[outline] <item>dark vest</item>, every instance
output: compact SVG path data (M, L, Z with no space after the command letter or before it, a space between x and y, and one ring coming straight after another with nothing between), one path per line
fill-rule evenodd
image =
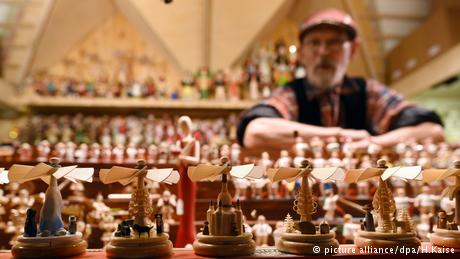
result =
M370 134L374 134L368 126L366 118L367 108L366 80L359 78L345 78L344 80L344 87L352 85L358 86L358 91L351 93L340 95L340 116L339 127L351 129L363 129L368 130ZM299 116L298 121L302 123L320 126L324 126L322 122L319 102L317 98L313 98L312 100L308 100L305 89L312 86L304 79L298 79L291 82L286 86L291 88L295 93L298 105L298 112Z

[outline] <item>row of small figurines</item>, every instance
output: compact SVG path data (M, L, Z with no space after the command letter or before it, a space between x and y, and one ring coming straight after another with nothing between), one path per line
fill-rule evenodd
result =
M182 100L186 101L195 100L249 100L256 101L269 96L272 90L273 82L260 82L256 76L250 76L248 81L240 80L230 80L220 77L218 81L212 81L206 78L196 81L189 77L183 79L181 90L178 87L170 88L164 78L159 79L158 84L154 84L153 79L149 79L144 82L134 81L130 84L125 84L121 83L110 85L105 82L75 82L70 79L62 80L61 82L53 80L46 80L46 82L36 80L32 85L33 90L38 94L42 96L80 97L121 98L142 98L172 100ZM201 87L197 88L197 82L202 82ZM249 89L242 88L246 86Z
M248 99L257 100L270 94L270 88L274 85L280 86L293 78L302 78L305 74L304 68L297 63L296 46L288 46L282 41L278 41L272 52L265 48L260 48L251 52L240 69L229 71L219 70L212 74L208 67L203 66L194 74L187 71L181 83L183 88L180 95L182 99L211 99L211 90L216 99L240 99L242 95L239 89L241 85L248 89ZM30 83L37 94L48 96L69 96L132 97L136 98L147 97L178 99L177 87L171 87L166 77L161 75L156 78L150 76L127 82L127 76L120 71L113 82L109 82L101 73L98 80L78 80L67 76L63 77L55 76L38 77ZM224 95L221 90L216 89L220 87L225 88ZM193 90L200 93L194 94Z
M151 164L176 164L177 158L181 151L176 142L161 142L159 145L151 144L146 147L140 147L134 144L113 146L108 144L102 145L98 143L87 144L85 143L78 145L72 142L62 143L61 141L52 147L46 140L41 142L35 147L27 143L22 143L16 151L16 156L19 160L26 161L36 160L40 162L47 161L49 157L55 156L66 162L86 162L95 163L100 162L109 163L113 162L120 163L133 163L141 159L146 160ZM221 155L228 154L228 150L233 149L233 154L241 152L238 144L233 144L231 148L225 144L219 148L217 145L205 145L201 146L202 157L201 162L205 163L210 161L214 162L218 162Z
M146 159L149 163L168 164L175 164L180 148L173 142L161 142L159 145L151 144L146 147L147 148L130 143L128 146L120 145L113 146L108 144L101 145L97 143L88 144L84 143L78 146L73 142L64 143L60 142L53 146L48 141L44 140L38 144L35 148L27 143L22 143L16 151L16 155L19 159L28 161L36 159L39 161L46 161L50 155L59 157L63 160L71 162L110 162L112 161L132 163L139 159ZM268 152L263 152L260 158L246 157L241 160L241 149L239 145L235 143L230 146L225 144L219 147L216 145L201 145L201 163L213 162L217 162L221 156L225 156L229 157L232 163L236 165L242 162L246 163L253 162L268 168L273 167L299 167L301 161L306 158L304 149L296 149L295 153L295 157L292 158L287 150L281 150L279 159L275 161L271 160ZM338 150L331 152L329 159L323 158L323 151L314 153L314 157L310 158L313 164L316 168L329 166L334 167L342 167L348 169L373 167L377 165L372 161L381 153L367 154L362 155L360 159L355 158L353 153L349 154L347 152L345 157L340 158ZM392 164L397 165L408 166L419 165L425 168L445 168L454 161L460 159L460 149L455 150L455 153L446 148L446 152L440 154L435 158L426 155L429 154L425 152L419 157L405 157L399 160L395 160ZM382 156L389 161L388 156ZM337 145L339 143L331 143Z
M38 144L42 140L46 140L52 145L62 142L66 143L71 141L77 143L91 143L98 142L102 145L113 145L133 143L137 145L147 145L153 143L160 143L164 141L171 142L176 141L181 132L178 128L173 118L155 118L152 114L146 117L136 116L83 116L81 113L73 116L67 115L51 115L47 116L37 115L31 117L23 123L11 129L12 135L17 135L18 141ZM193 135L200 139L202 144L216 142L216 138L221 142L229 142L229 139L234 139L236 133L230 133L238 122L235 114L231 114L228 118L204 119L195 119L192 127Z
M419 143L414 140L399 143L391 148L384 148L372 142L366 149L354 150L348 143L352 140L348 139L339 140L334 137L323 140L317 137L311 138L309 142L305 142L303 138L297 136L292 151L295 157L298 157L298 162L293 165L299 164L302 158L308 155L312 157L315 167L323 167L328 164L331 166L340 166L348 169L353 168L357 168L358 164L362 163L361 167L365 167L376 166L376 162L379 158L383 158L388 161L392 161L391 164L401 166L410 166L419 165L425 168L447 168L452 162L460 159L460 148L452 146L445 142L439 143L434 143L432 138L425 139L423 143ZM280 152L280 157L287 157L289 152L286 150Z

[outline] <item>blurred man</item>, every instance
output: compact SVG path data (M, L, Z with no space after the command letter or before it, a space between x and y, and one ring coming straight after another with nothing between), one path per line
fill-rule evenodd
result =
M328 9L314 14L301 25L299 36L299 59L306 71L306 77L295 80L274 91L271 96L245 112L238 128L239 143L248 148L290 148L294 143L293 132L306 139L315 136L326 138L334 136L351 139L355 148L364 147L372 143L384 146L390 146L410 138L422 139L429 137L439 141L444 139L442 123L438 115L433 112L411 104L398 95L375 80L348 77L345 72L358 47L358 34L355 24L350 16L338 10Z

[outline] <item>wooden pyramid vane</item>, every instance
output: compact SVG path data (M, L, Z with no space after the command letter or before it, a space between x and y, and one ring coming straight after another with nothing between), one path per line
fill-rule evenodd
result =
M230 175L238 178L257 179L261 178L264 174L264 170L262 166L255 166L254 164L250 164L235 166L231 166L228 162L228 158L223 156L220 160L220 165L200 164L196 166L189 166L187 172L190 179L195 182L198 181L214 181L220 177L221 175L230 174Z
M56 157L50 158L50 163L49 165L42 162L35 166L21 165L15 164L11 166L8 172L8 177L9 181L16 181L21 183L32 180L40 179L49 184L52 177L58 179L62 178L62 177L74 182L78 180L89 182L92 182L92 176L94 172L94 168L77 168L77 165L62 167L59 166L60 159Z

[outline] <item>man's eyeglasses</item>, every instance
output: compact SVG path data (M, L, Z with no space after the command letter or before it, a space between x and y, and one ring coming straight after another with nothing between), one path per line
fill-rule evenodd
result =
M303 42L303 46L305 46L310 49L314 51L318 51L321 47L323 45L325 45L325 48L330 51L335 52L342 50L344 47L349 41L344 39L332 39L324 41L317 39L312 39L310 40L306 40Z

